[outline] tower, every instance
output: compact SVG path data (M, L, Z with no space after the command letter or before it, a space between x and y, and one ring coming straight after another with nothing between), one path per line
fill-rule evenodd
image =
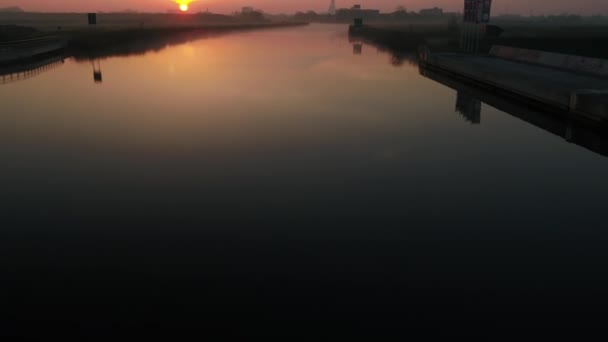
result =
M335 15L336 13L336 9L335 0L331 0L331 1L328 12L331 15Z

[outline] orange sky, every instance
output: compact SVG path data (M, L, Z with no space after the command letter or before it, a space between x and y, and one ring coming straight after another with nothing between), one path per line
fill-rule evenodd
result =
M18 6L31 11L117 11L129 9L145 12L164 12L169 9L177 9L173 0L0 0L0 6ZM495 0L495 13L502 13L507 11L511 13L517 12L527 14L559 13L568 12L582 14L608 14L608 0ZM198 0L190 6L195 11L208 8L211 12L222 13L229 13L239 9L243 6L252 6L273 13L292 13L298 10L314 10L319 12L327 10L330 0ZM384 11L391 11L398 6L402 5L411 10L436 6L442 7L451 11L458 11L462 6L463 0L336 0L338 7L349 7L353 4L359 3L368 8L378 8Z

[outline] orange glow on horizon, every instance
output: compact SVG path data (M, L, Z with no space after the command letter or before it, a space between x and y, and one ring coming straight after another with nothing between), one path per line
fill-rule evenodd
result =
M182 4L179 6L181 11L185 12L188 11L188 7L189 9L188 5L184 4Z

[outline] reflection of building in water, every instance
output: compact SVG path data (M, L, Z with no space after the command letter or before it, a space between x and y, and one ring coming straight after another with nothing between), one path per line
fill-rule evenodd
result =
M362 53L362 49L363 45L360 43L356 43L354 44L353 45L353 54L356 55L361 55Z
M21 65L0 68L0 84L6 84L32 78L52 69L62 66L64 63L64 56L56 56L48 59L40 60Z
M455 110L462 115L465 119L473 124L479 124L481 121L481 101L458 90L457 95L456 106Z
M101 68L99 59L93 59L92 61L93 71L93 75L94 83L102 83L103 81ZM97 64L95 63L96 61L97 63Z
M569 113L556 110L549 112L541 108L534 110L535 104L514 95L498 95L490 90L485 89L449 76L440 72L428 69L420 66L420 74L452 89L458 91L457 110L467 117L471 114L478 115L476 110L471 113L470 109L479 106L471 103L471 99L480 104L482 102L505 113L560 137L569 142L585 148L594 152L608 157L608 126L600 124L594 121L573 117Z

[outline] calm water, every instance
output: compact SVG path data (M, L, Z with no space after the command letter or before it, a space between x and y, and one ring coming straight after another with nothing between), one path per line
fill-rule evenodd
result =
M98 60L104 83L94 83L92 62L71 60L29 79L0 85L0 193L2 220L0 251L3 333L41 337L57 332L93 337L111 335L124 328L139 334L162 328L196 328L199 333L219 329L226 334L277 333L284 327L297 336L299 327L320 323L343 326L342 334L361 329L385 333L391 328L449 326L478 331L476 327L556 324L582 317L589 325L604 318L608 301L606 199L608 195L608 158L484 103L479 124L472 124L455 111L458 92L420 74L417 66L363 44L360 55L346 35L346 26L315 26L241 33L192 41L139 55L109 57Z

